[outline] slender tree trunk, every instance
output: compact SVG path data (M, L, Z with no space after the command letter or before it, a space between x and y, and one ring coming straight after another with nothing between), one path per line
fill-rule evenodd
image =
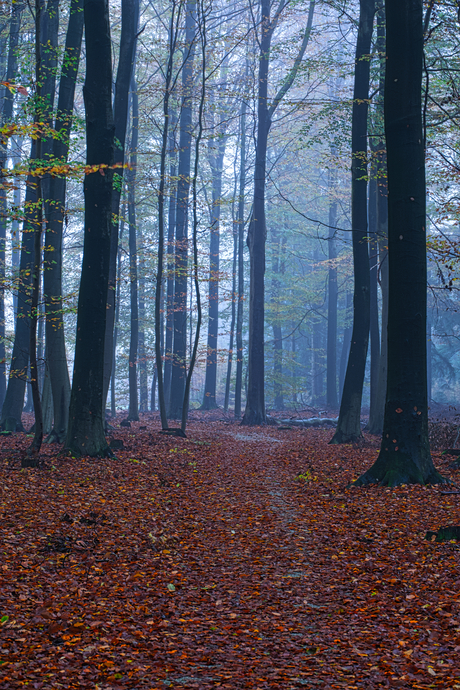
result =
M336 232L337 216L337 201L335 197L336 179L336 171L329 171L328 176L328 183L330 199L329 202L329 226L328 259L329 263L328 272L328 288L327 292L328 298L327 331L327 372L326 377L327 403L328 407L334 408L338 408L337 383L337 317L338 295L337 268L336 264L337 254L337 249L335 236ZM332 148L331 152L334 156L335 151Z
M375 281L380 283L382 302L382 316L378 371L376 386L375 382L376 374L371 371L371 404L369 420L367 427L368 432L377 435L381 435L383 428L386 389L387 367L388 288L388 267L387 248L388 226L388 198L385 141L383 136L384 122L383 93L384 95L386 58L385 49L385 13L383 2L376 13L377 23L377 39L375 47L380 57L380 63L379 94L374 115L376 133L380 134L379 138L372 137L370 141L373 154L373 161L375 184L375 189L371 198L375 198L375 238L371 246L371 289L373 285L372 264L372 256L378 252L379 256L375 264ZM372 343L373 331L371 322L371 362L373 345ZM371 299L378 300L371 294ZM377 330L374 322L374 330ZM375 389L372 387L373 380ZM374 339L377 334L374 332Z
M145 279L144 273L145 269L142 251L139 257L139 344L138 348L139 354L139 402L140 412L148 412L148 391L147 368L147 361L145 347ZM142 233L139 229L139 238L142 247L143 241Z
M138 282L137 259L137 233L135 197L139 112L137 89L136 82L132 80L132 122L131 155L130 163L132 168L127 176L128 194L129 249L130 269L130 293L131 319L129 355L129 403L128 420L139 421L137 373L139 334Z
M3 140L0 143L0 409L3 405L6 392L6 360L5 337L5 317L4 286L6 277L5 268L5 252L7 217L8 216L6 187L2 185L3 170L7 168L7 142ZM17 50L21 17L23 6L16 2L12 7L11 16L9 24L9 36L8 53L5 80L10 83L14 78L17 70ZM1 124L4 125L12 119L13 111L13 93L8 89L4 87L2 102Z
M179 153L175 243L174 326L174 331L169 418L182 419L186 378L187 342L187 304L188 234L187 230L191 164L192 130L192 111L194 46L196 27L195 18L196 0L187 0L186 5L184 56L185 60L182 70L182 99L179 123Z
M248 354L249 373L248 390L245 412L241 424L246 425L260 425L266 423L264 387L264 290L266 225L265 218L265 179L268 136L274 112L292 85L294 81L310 38L315 4L314 0L310 2L308 19L302 43L294 64L269 108L268 97L269 56L272 36L279 18L279 14L286 5L281 4L270 22L270 0L261 0L261 28L258 79L258 105L257 136L254 175L254 193L252 218L250 222L247 241L250 255L249 341Z
M173 60L177 42L177 35L181 12L180 5L176 16L176 3L174 2L172 7L169 31L169 52L166 71L165 86L163 101L163 121L162 144L160 162L160 179L158 199L158 215L159 237L158 263L155 296L155 355L156 363L152 387L152 403L154 407L155 389L155 374L158 381L158 401L162 430L168 430L168 422L165 397L163 373L163 357L164 351L162 325L162 315L164 299L163 271L164 253L164 219L166 178L166 160L168 143L170 87L172 76ZM187 14L186 21L186 27L193 18ZM187 58L182 70L185 70L188 60ZM187 43L191 51L193 45ZM187 40L187 28L186 30L186 42ZM190 80L193 75L189 74Z
M174 318L174 239L176 215L177 191L177 181L176 183L177 169L176 161L177 159L175 133L175 128L177 121L174 111L170 110L169 119L169 197L168 220L167 264L167 273L165 343L164 386L165 405L168 410L170 402L173 348Z
M284 410L283 384L282 380L283 370L283 344L281 320L280 293L280 281L279 277L283 270L283 260L279 258L282 250L279 234L276 230L272 230L272 235L273 257L272 270L273 274L271 303L273 315L273 345L274 367L273 375L274 381L274 410ZM285 239L283 236L283 242L285 247Z
M116 290L115 313L114 336L112 346L112 365L111 388L111 417L116 418L116 356L118 335L120 324L120 304L121 286L122 264L122 241L124 229L126 212L126 204L124 204L121 215L120 221L119 244L117 254L117 277Z
M73 455L105 456L111 454L104 433L103 403L104 343L106 324L106 310L109 270L112 209L112 192L113 170L107 167L100 174L99 170L86 175L84 183L85 206L84 246L78 308L74 371L69 414L69 424L65 447ZM111 99L112 80L111 45L108 0L84 0L84 13L86 48L86 77L84 91L86 120L87 164L92 166L112 166L114 158L114 130Z
M370 348L371 352L370 365L370 418L377 403L377 395L380 355L380 338L378 300L378 283L377 279L378 263L377 213L377 198L378 192L377 181L375 178L375 169L373 165L374 170L369 183L369 257L370 279Z
M238 420L241 416L241 407L243 372L243 317L244 295L244 224L245 202L246 172L246 125L247 103L243 100L241 108L240 126L241 128L240 151L240 166L239 185L237 226L238 240L238 281L237 304L236 337L236 373L235 394L234 415ZM245 69L247 74L248 68Z
M66 180L65 176L55 176L49 180L49 194L45 201L45 213L47 220L45 232L44 275L44 288L46 323L46 351L48 359L48 372L51 386L53 403L53 427L49 439L62 443L67 433L70 398L70 381L67 363L64 329L62 293L62 267L63 233L65 218ZM53 141L53 155L56 161L65 164L68 158L70 133L72 124L75 90L79 64L83 30L83 0L72 0L60 82L55 128L62 135Z
M228 412L230 393L232 366L235 335L236 313L236 305L237 295L236 288L237 270L238 248L238 234L234 231L233 263L232 268L232 294L231 317L229 345L225 390L224 399L224 411Z
M337 429L330 443L336 444L353 442L362 437L360 419L362 395L369 337L370 317L370 291L369 258L367 239L367 125L370 65L370 53L375 7L375 0L360 0L360 15L356 50L354 95L352 121L352 229L354 280L353 325L351 344L341 402Z
M219 265L220 221L222 198L222 186L223 164L226 146L225 125L221 121L218 133L219 137L217 144L214 140L211 144L211 153L209 157L210 166L212 171L212 199L210 245L209 255L210 259L208 330L206 369L204 395L201 410L217 409L216 395L217 373L217 354L219 319Z
M198 113L198 129L195 141L194 164L192 183L192 199L193 221L192 243L193 259L193 283L195 288L197 317L195 335L191 349L189 366L185 382L181 422L181 435L185 435L189 407L191 382L195 365L199 342L202 316L201 300L198 273L198 220L197 187L199 164L200 145L203 133L203 116L206 97L206 42L207 38L206 25L206 12L203 8L204 2L199 2L197 8L197 29L201 42L201 90Z
M422 102L423 25L421 0L386 0L387 54L385 89L385 130L387 147L389 210L388 236L389 274L388 360L387 392L381 450L376 462L357 481L358 485L376 482L385 485L440 483L442 479L434 466L430 453L428 427L426 346L426 204L425 157L422 121Z
M134 68L139 16L139 0L121 0L122 15L119 57L113 105L113 115L115 131L115 140L114 163L120 166L116 171L115 183L112 193L112 211L110 257L109 282L107 301L106 333L104 343L104 374L103 407L104 411L107 398L111 374L115 312L116 279L120 203L122 184L126 134L127 129L129 102L129 92Z
M268 91L269 55L272 33L270 25L270 0L261 0L261 25L260 48L258 77L257 134L254 175L254 190L252 218L250 222L247 241L250 255L249 339L248 358L249 371L248 392L245 411L242 421L244 425L261 425L266 423L264 384L264 290L266 225L265 216L265 186L267 146L270 123L268 115Z
M1 427L7 425L11 428L15 423L18 430L23 430L21 419L29 361L32 300L32 277L34 273L35 232L38 228L41 203L37 194L37 177L33 173L27 177L27 184L20 264L20 276L18 292L18 310L9 379L1 416ZM40 35L39 42L48 49L42 53L40 68L41 72L38 105L40 112L36 117L48 119L53 107L55 90L55 72L57 61L56 51L59 15L57 9L57 2L53 0L44 8L40 2ZM37 143L32 140L30 159L31 170L35 167L38 156ZM50 142L46 142L39 154L47 152Z

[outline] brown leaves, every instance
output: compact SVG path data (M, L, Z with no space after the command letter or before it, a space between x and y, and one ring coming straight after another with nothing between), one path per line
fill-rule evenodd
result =
M459 523L457 498L422 487L347 489L348 483L375 459L379 447L327 446L331 431L272 428L252 430L219 423L191 421L188 439L160 436L149 418L128 430L113 431L124 443L115 460L57 459L51 446L43 469L20 471L12 453L28 442L20 434L1 439L2 520L0 526L3 556L0 572L1 649L8 663L0 667L0 677L7 688L37 687L150 689L164 687L230 688L363 687L432 687L442 689L460 686L456 660L460 646L457 543L425 541L426 530Z

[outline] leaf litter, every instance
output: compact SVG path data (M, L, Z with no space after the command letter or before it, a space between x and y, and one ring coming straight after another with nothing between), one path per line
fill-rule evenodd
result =
M19 457L29 440L19 433L0 440L1 505L0 620L0 681L5 688L163 689L168 688L325 688L460 688L460 601L459 546L455 540L441 543L424 539L427 531L460 524L458 497L427 487L349 489L349 483L375 460L379 444L370 436L361 447L327 445L331 430L266 427L242 434L239 425L205 419L190 422L187 439L158 435L158 421L145 414L140 423L112 432L124 445L113 459L60 459L54 446L46 447L40 469L20 469ZM449 459L433 454L443 474L456 481Z

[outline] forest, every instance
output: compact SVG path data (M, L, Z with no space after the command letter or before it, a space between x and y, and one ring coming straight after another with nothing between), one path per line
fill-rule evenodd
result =
M460 645L458 470L460 466L458 281L459 143L460 10L457 0L1 0L0 5L0 542L0 681L5 688L132 689L191 688L284 689L460 688L457 658Z
M457 5L431 2L422 11L422 32L419 61L407 64L409 86L416 80L423 153L424 179L410 190L426 240L417 257L403 245L400 270L392 282L389 256L387 158L389 126L384 109L385 72L388 62L384 3L226 2L105 3L37 2L34 8L21 2L5 3L2 10L2 167L0 357L1 428L5 431L23 430L22 411L33 412L35 420L31 457L39 451L43 439L60 443L76 454L99 455L109 452L104 433L111 418L125 410L130 423L149 411L159 411L163 431L177 419L184 434L189 411L221 409L246 425L269 424L273 412L319 411L337 419L336 443L359 439L363 413L370 433L382 434L387 390L388 334L401 317L391 313L391 289L406 294L409 304L418 299L409 267L420 261L415 280L426 272L426 326L402 317L415 341L426 340L425 352L411 352L402 366L410 382L409 361L428 370L418 407L455 405L457 394L456 269L457 157L451 130L457 116ZM411 159L420 154L413 140L403 144L395 134L394 147L411 146ZM407 60L403 47L395 45L395 60Z

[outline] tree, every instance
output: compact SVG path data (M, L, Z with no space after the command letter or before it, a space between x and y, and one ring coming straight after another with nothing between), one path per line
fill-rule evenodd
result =
M269 107L268 100L268 84L271 41L282 11L288 6L290 0L281 0L272 19L270 17L270 0L261 0L261 15L259 49L258 89L257 102L257 134L254 179L254 191L252 217L250 222L247 241L250 255L249 339L248 359L249 371L248 392L245 411L241 424L250 426L264 424L266 420L264 386L264 287L266 230L265 207L266 163L268 137L274 113L294 82L309 41L313 19L315 0L310 1L308 19L301 46L291 69Z
M116 178L117 184L113 185L112 198L112 220L109 281L109 288L107 298L107 309L106 334L104 348L104 380L103 403L104 411L111 377L115 310L116 280L118 241L119 217L126 135L128 119L129 103L129 93L135 61L139 15L139 0L122 0L122 23L118 64L113 103L113 115L115 130L115 144L114 161L119 167Z
M87 165L96 168L87 174L84 181L85 214L83 259L79 292L75 357L69 416L69 426L64 448L76 455L103 456L111 454L105 438L102 411L103 395L104 344L106 321L106 308L109 268L112 212L112 190L114 150L114 129L111 98L112 82L111 45L108 0L84 0L84 14L86 49L86 75L84 91L86 122Z
M388 171L388 231L389 287L387 393L382 441L379 455L375 463L356 482L359 486L375 482L386 485L439 483L443 481L433 464L429 448L428 429L426 339L426 197L424 140L422 122L422 102L423 26L421 0L386 0L387 57L384 104L384 110Z
M38 226L41 203L41 184L37 184L37 177L33 171L40 166L39 152L36 140L32 139L29 165L31 170L27 180L19 274L18 305L15 335L8 384L4 402L2 407L1 426L13 427L18 430L23 430L21 419L29 360L30 346L32 283L31 278L34 272L35 232ZM48 46L47 50L42 51L39 66L40 79L36 84L39 88L39 93L34 107L39 109L40 113L35 112L35 117L44 115L49 122L49 115L53 107L55 91L55 73L57 62L57 50L58 21L57 2L53 0L44 8L40 6L40 18L39 39L41 46ZM50 145L49 139L42 148L44 152Z
M220 113L218 126L215 128L213 115L211 122L212 129L218 131L212 131L209 142L208 159L212 174L212 199L209 259L210 263L209 276L209 301L208 324L207 353L204 395L201 410L217 409L216 394L217 372L217 356L219 313L219 245L222 196L222 182L224 158L227 140L226 131L228 114L223 109ZM226 70L222 69L221 78L222 80Z
M352 123L352 233L354 278L353 325L350 350L341 401L337 429L330 443L348 443L358 440L362 435L360 421L362 394L370 328L370 288L369 259L367 237L367 129L370 63L370 53L375 5L375 0L360 0L360 11L356 51Z
M63 312L62 287L63 235L65 218L66 180L65 175L54 175L49 181L48 193L45 199L45 213L47 220L45 235L46 251L44 255L44 295L46 318L46 351L53 402L53 428L49 438L59 443L63 442L67 433L70 396L70 382L67 364ZM83 0L72 0L71 5L59 89L59 93L55 123L55 130L61 134L53 140L53 162L59 165L65 164L68 158L71 128L73 121L74 98L78 72L83 31Z
M192 136L193 68L195 48L196 28L195 22L196 0L187 0L185 7L185 26L184 63L182 67L182 99L179 122L179 153L175 240L174 328L169 417L173 419L182 419L184 395L186 379L187 304L188 252L188 212L190 185Z
M131 323L130 332L129 361L129 402L128 419L132 421L139 421L139 414L137 380L138 349L139 341L139 319L138 286L137 245L136 198L135 188L136 180L139 108L136 80L132 79L132 126L130 164L131 169L127 175L128 197L129 250L130 270L130 319Z
M9 35L6 82L10 83L14 80L17 70L17 51L21 18L23 7L20 3L14 3L12 9L9 24ZM6 380L5 376L6 370L5 331L5 308L4 291L3 286L0 290L0 406L2 406L5 398L6 390ZM0 187L0 282L5 283L5 252L7 217L7 189L3 183ZM4 92L1 116L1 125L9 123L13 115L13 92L9 88L3 87ZM7 165L7 154L8 140L0 142L0 171L6 170ZM4 175L0 172L0 176Z

